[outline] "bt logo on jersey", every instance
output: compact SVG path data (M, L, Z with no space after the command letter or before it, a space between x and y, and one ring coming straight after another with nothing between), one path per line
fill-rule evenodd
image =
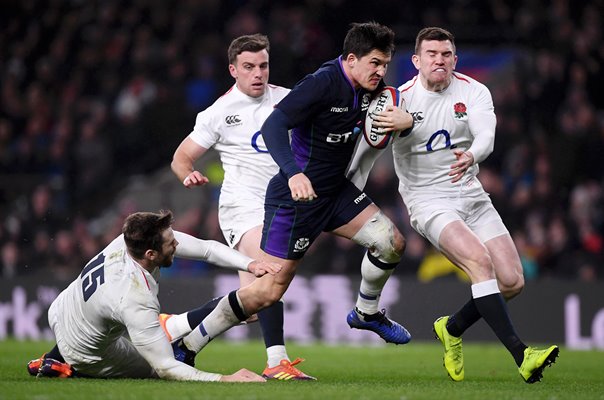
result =
M347 143L351 137L352 136L356 137L353 132L347 132L342 134L334 133L329 133L326 138L327 143Z

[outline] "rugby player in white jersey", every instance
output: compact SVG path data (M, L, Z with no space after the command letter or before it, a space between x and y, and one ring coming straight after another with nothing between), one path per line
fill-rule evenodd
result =
M157 378L188 381L259 382L266 380L252 371L242 369L231 375L223 375L201 371L175 359L171 345L159 322L160 305L158 298L160 268L171 266L174 256L207 261L215 265L252 272L257 276L276 273L282 268L277 264L256 261L216 241L198 239L184 233L171 230L172 212L164 211L159 213L139 212L129 215L124 222L122 233L84 267L80 274L52 303L48 312L49 323L58 344L46 355L27 364L31 375L57 377L81 376L100 378Z
M208 108L198 114L193 131L183 141L175 152L171 166L173 171L185 187L201 186L209 182L208 178L194 168L194 163L212 147L219 153L225 174L219 198L219 223L227 243L233 248L253 258L261 257L260 244L264 213L264 200L268 182L278 171L278 167L267 150L260 132L260 128L275 106L288 93L289 89L268 84L269 74L269 42L266 36L259 34L241 36L233 40L228 48L229 71L235 82L231 89ZM269 379L296 380L310 380L315 379L294 367L303 359L290 360L286 351L283 332L283 302L281 301L258 313L267 351L267 365L262 375ZM252 282L256 278L247 272L239 272L241 287ZM171 317L166 322L168 330L178 321Z
M510 320L505 302L518 294L524 286L522 267L518 253L509 233L477 177L479 164L493 151L496 121L491 95L486 86L467 76L454 71L457 58L453 34L443 29L431 26L418 32L412 61L419 74L399 88L406 108L414 117L414 125L409 135L391 140L395 170L399 181L399 191L408 210L412 227L428 240L449 259L466 273L471 281L471 299L458 311L452 315L439 318L434 323L434 331L445 348L444 365L451 379L458 381L464 380L464 370L461 334L482 317L513 356L523 379L529 383L539 381L544 367L554 362L559 350L556 345L542 351L526 346L517 335ZM360 189L364 186L370 169L380 151L369 147L366 143L360 143L350 168L351 179ZM391 127L386 130L397 131L397 127Z

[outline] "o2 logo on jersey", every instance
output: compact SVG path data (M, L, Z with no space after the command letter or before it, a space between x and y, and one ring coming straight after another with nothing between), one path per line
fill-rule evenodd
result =
M444 136L445 144L444 148L448 148L453 149L457 147L456 145L452 145L451 143L450 134L449 132L443 129L436 132L432 134L426 145L426 149L428 152L432 152L436 150L432 147L435 141L439 142L440 136Z
M96 292L97 288L105 282L104 273L104 264L105 256L101 253L94 259L88 263L82 271L80 275L82 279L82 288L84 301L87 302L90 297Z
M251 145L257 152L262 153L269 153L268 149L267 151L265 144L263 149L260 148L258 143L258 139L261 135L261 131L258 131L252 136L251 141Z

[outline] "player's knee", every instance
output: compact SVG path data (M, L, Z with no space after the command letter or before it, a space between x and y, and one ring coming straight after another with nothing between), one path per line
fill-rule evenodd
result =
M369 249L370 254L381 262L388 264L398 263L400 260L406 245L404 237L391 221L379 210L374 216L372 216L352 239L356 243L360 244Z
M404 251L405 245L404 238L399 233L398 237L393 236L388 238L379 239L370 250L371 255L380 261L386 264L394 264L399 262Z
M525 282L524 277L522 273L518 274L515 274L512 279L501 280L499 283L500 289L502 294L506 300L510 300L520 294L524 287Z
M406 248L406 241L403 235L395 227L394 231L393 240L393 245L394 251L398 254L399 260L402 255L403 255Z

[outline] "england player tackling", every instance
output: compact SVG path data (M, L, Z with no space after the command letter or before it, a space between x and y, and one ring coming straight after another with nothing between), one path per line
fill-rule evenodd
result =
M58 344L46 355L27 364L31 375L57 377L81 376L103 378L155 378L194 381L263 382L264 378L244 368L232 375L223 375L201 371L175 359L171 345L159 321L160 304L158 298L160 268L171 266L174 256L208 261L216 265L252 272L259 276L269 273L274 274L281 269L279 265L255 261L215 241L205 241L171 229L172 212L157 213L140 212L129 215L123 224L123 234L115 239L83 268L80 274L52 303L48 313L49 323Z
M544 367L553 363L559 352L557 345L541 350L529 347L520 340L510 320L505 302L520 293L524 285L522 267L518 253L509 233L478 179L478 163L486 159L493 149L496 121L491 95L486 86L467 76L454 71L457 61L456 49L453 35L444 29L432 27L418 32L412 61L419 74L399 88L407 109L414 117L414 125L409 135L391 140L395 170L399 181L399 191L408 210L412 227L468 275L472 283L470 300L455 314L439 318L434 323L434 330L445 349L444 364L448 374L455 381L464 380L464 369L461 334L482 317L513 356L522 377L528 383L539 381ZM362 142L351 164L349 175L360 189L364 186L370 169L379 152Z

